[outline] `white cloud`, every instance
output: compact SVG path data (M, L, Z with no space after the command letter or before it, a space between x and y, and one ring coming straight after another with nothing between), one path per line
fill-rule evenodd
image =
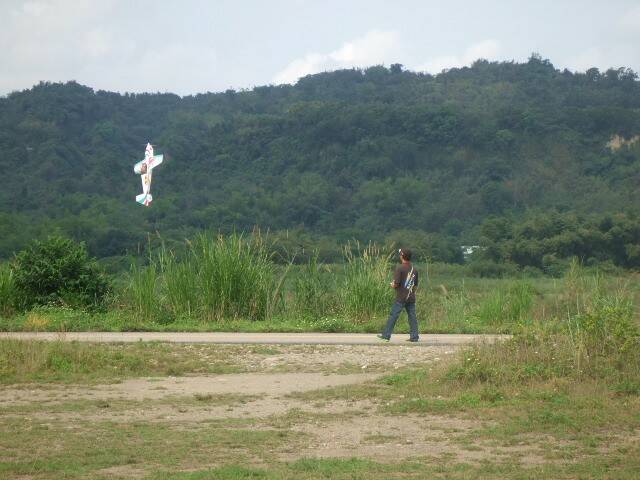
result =
M215 82L218 65L215 49L206 45L197 46L180 43L173 43L168 45L158 45L141 53L133 48L129 48L129 57L121 68L104 70L101 80L94 82L94 87L106 89L115 89L121 92L125 91L170 92L180 94L185 94L215 90Z
M12 47L0 50L0 65L12 75L0 75L0 94L28 87L42 81L61 81L76 80L97 89L137 92L144 91L171 91L182 94L216 89L216 71L219 67L214 47L209 39L202 39L197 43L175 41L175 36L165 35L159 30L151 29L152 38L137 31L127 30L129 23L115 21L123 6L123 0L41 0L0 5L0 16L7 18L6 27L0 30L0 44ZM145 28L144 17L140 17L140 29Z
M612 21L607 27L606 33L599 38L593 39L593 43L567 57L566 61L560 63L565 67L574 71L583 72L594 67L604 71L610 68L632 68L637 69L640 64L640 50L636 47L640 41L640 6L636 6L616 15L616 20Z
M624 43L610 45L606 47L590 47L569 58L564 64L570 70L583 72L590 68L595 67L605 72L608 68L631 67L640 61L640 54L634 46Z
M26 14L38 17L45 13L49 6L41 2L37 2L31 1L33 2L25 2L22 7L22 11Z
M593 67L601 68L607 63L607 56L601 48L593 47L585 50L571 57L566 63L566 68L575 71L579 71L583 72Z
M632 33L640 33L640 6L636 6L626 12L620 17L619 24L622 29L627 32Z
M398 33L394 31L371 30L363 36L355 39L342 45L339 49L329 53L310 53L289 63L284 69L274 76L273 80L275 84L294 83L303 76L314 73L352 67L362 67L394 61L393 55L397 55L400 49L400 41Z
M466 66L471 64L478 59L497 60L501 52L501 47L499 42L495 40L490 39L472 45L465 50L461 55L451 55L435 57L420 65L413 69L417 71L425 71L434 74L440 73L442 70L447 69Z
M87 0L52 0L46 1L17 2L2 7L2 16L7 19L0 33L0 44L9 46L0 50L0 63L6 71L10 71L12 75L0 76L0 93L30 86L42 80L59 81L78 79L78 71L91 60L102 57L110 52L113 38L109 31L100 26L102 16L112 8L114 0L102 0L98 3Z

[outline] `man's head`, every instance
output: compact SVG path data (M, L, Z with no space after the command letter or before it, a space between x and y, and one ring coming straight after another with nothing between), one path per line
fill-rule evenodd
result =
M399 251L401 259L405 261L411 261L412 255L412 253L410 249L406 248L400 248Z

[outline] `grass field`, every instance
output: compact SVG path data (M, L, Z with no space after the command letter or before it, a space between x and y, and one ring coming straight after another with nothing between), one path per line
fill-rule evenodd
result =
M562 279L539 278L490 280L464 277L454 268L430 268L429 282L423 282L418 305L422 332L512 332L513 340L455 350L451 347L373 346L239 346L144 344L96 345L0 340L0 478L287 479L385 479L389 478L498 479L636 479L640 470L640 337L637 275L603 276L574 265ZM272 313L264 318L167 313L164 294L149 317L133 304L114 305L104 312L88 312L55 306L4 315L3 330L196 330L377 331L386 316L384 304L367 302L368 289L386 273L373 257L350 266L322 266L290 267L283 282L283 270L266 270L276 292L261 296ZM346 277L364 293L350 305L339 287ZM163 284L162 269L138 272L154 285Z
M84 478L268 479L469 478L514 479L535 478L636 478L640 463L640 402L637 363L602 377L594 370L556 369L537 340L515 340L511 342L456 351L427 347L239 346L143 344L97 345L11 341L0 341L0 472L3 478L79 479ZM624 354L629 362L637 362L637 354ZM506 355L514 359L509 366L501 361ZM361 374L364 361L371 373ZM565 348L557 344L559 355Z

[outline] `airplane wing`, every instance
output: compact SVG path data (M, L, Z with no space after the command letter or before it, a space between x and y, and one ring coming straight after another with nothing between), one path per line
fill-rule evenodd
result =
M154 155L153 159L150 164L149 166L152 168L154 168L159 165L163 162L163 155L161 154L159 155Z
M155 155L152 157L146 158L142 160L135 164L134 168L134 172L138 174L142 174L142 165L147 164L148 169L152 169L159 165L163 162L163 155L161 154L159 155Z
M141 167L142 169L142 165L146 162L143 160L134 165L134 173L138 174L142 174Z

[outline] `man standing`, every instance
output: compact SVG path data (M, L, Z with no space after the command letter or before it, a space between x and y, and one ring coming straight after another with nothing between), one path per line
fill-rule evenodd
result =
M383 331L378 337L383 340L389 341L397 320L403 309L407 311L408 319L410 327L410 337L408 341L413 342L418 342L419 338L418 327L415 308L415 291L418 286L418 273L411 262L412 252L408 249L399 249L401 263L396 269L394 273L394 278L390 286L396 290L396 300L392 307L389 318Z

